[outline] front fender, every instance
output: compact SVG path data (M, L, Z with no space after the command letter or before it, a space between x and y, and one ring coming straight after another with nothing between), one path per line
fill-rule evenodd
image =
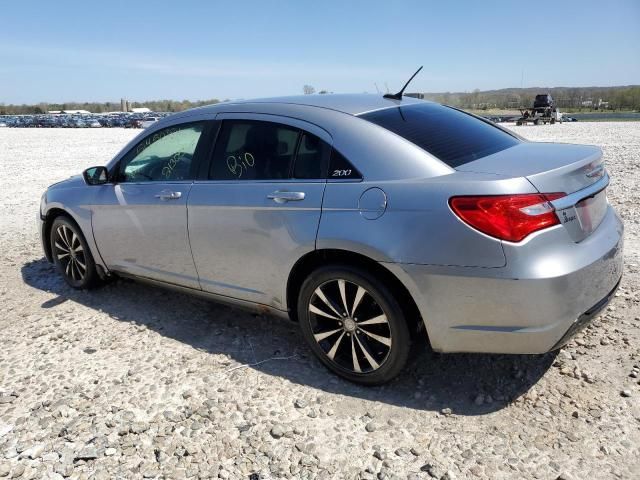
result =
M85 188L73 188L71 189L53 189L48 191L46 195L46 202L42 205L40 214L43 224L41 230L41 234L43 237L43 245L46 247L51 224L54 218L60 214L64 214L68 216L77 224L85 238L95 263L101 267L104 272L109 272L101 256L93 235L92 220L92 199L95 195L95 192L87 192ZM73 198L73 203L68 202L70 198Z

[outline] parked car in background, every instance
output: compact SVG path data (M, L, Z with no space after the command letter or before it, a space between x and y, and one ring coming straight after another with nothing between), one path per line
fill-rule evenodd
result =
M139 119L128 119L125 124L123 128L142 128L142 121Z
M157 117L145 117L140 123L140 127L145 129L148 128L158 121L160 119Z
M599 147L529 142L485 120L449 107L410 98L391 99L376 95L307 95L299 97L225 103L173 115L148 127L108 163L49 187L42 197L38 216L45 255L72 288L91 288L108 276L119 275L288 318L298 323L311 351L331 370L349 380L371 385L389 381L404 368L412 342L428 341L435 351L537 354L560 348L606 306L620 284L623 256L623 223L605 197L609 179Z
M88 128L111 127L126 127L141 128L141 123L144 118L145 114L122 112L114 114L66 114L62 113L50 114L26 115L5 115L0 117L0 121L9 127L24 128ZM168 115L167 113L159 112L155 112L153 118L160 119Z

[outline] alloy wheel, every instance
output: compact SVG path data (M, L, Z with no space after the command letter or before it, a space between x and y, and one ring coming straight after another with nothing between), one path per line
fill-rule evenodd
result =
M392 345L392 333L387 314L369 291L360 285L344 279L334 279L326 282L316 288L308 304L309 318L314 338L328 359L343 369L357 373L370 373L380 368L388 358Z
M60 225L56 228L54 240L54 254L61 265L65 275L75 283L81 283L84 279L87 273L87 264L84 249L78 235L72 229L65 225Z

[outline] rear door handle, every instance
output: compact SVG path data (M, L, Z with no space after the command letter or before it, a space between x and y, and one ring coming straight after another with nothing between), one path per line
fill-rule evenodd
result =
M169 200L173 200L181 198L181 192L176 192L168 190L164 190L154 196L156 197L154 198L159 198L159 199L164 201Z
M291 201L300 201L304 200L305 196L304 192L277 191L268 195L267 198L273 200L277 203L285 203Z

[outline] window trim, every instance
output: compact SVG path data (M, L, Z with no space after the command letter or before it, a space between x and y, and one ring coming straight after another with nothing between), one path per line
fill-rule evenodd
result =
M306 135L304 131L300 129L296 129L298 130L298 135L296 140L296 144L294 148L294 153L293 158L289 165L289 171L287 177L289 179L294 179L293 175L298 158L299 151L303 136Z
M202 148L202 158L200 159L198 171L194 182L208 180L209 172L212 161L213 154L219 137L222 125L222 121L217 119L209 122L210 124L207 134L206 142Z
M231 112L220 113L215 116L216 121L231 120L251 120L264 121L274 123L278 123L306 131L317 136L333 147L333 138L329 132L321 126L300 118L292 117L284 115L264 113L246 112Z

